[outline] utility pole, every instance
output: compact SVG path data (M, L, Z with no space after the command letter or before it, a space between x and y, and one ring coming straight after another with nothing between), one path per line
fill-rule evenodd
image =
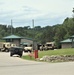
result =
M11 20L11 36L12 34L12 18Z
M34 55L35 59L38 58L38 47L37 49L38 45L37 47L37 41L36 43L34 36L35 38L34 32L33 33L33 48L35 56ZM34 19L32 19L33 31L36 31L34 29Z
M12 34L12 18L11 20L11 36ZM11 44L12 42L12 37L11 39Z
M33 32L34 32L34 20L33 18L32 20ZM33 34L33 50L35 50L34 45L34 33Z
M32 19L32 25L34 29L34 19Z
M32 23L33 29L33 50L37 50L37 44L34 37L35 37L35 35L34 30L35 32L34 26L35 28L35 23L34 19L32 19Z

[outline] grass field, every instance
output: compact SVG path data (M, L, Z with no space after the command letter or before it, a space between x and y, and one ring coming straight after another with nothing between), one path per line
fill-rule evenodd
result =
M60 49L54 50L42 51L38 51L38 57L40 58L46 55L50 55L48 56L55 55L74 55L74 48L70 48L68 49ZM22 58L24 59L33 60L36 58L28 56L23 56Z
M70 48L68 49L63 49L51 50L47 51L39 52L39 56L41 59L42 56L49 55L49 56L54 55L74 55L74 48Z

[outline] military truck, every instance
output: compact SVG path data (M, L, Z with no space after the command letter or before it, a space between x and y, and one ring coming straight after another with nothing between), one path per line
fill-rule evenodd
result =
M52 49L52 51L55 47L55 43L53 42L46 42L45 46L45 50L48 50Z
M13 44L9 42L0 42L0 51L3 52L9 52L9 49L12 47L16 46L16 44Z
M20 55L18 56L22 57L23 51L24 49L21 47L11 47L10 50L10 56L12 57L14 55Z
M55 42L46 42L45 44L40 46L40 50L51 50L55 49Z

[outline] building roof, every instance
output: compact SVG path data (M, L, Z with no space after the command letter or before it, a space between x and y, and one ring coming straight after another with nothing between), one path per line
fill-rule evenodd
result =
M74 38L74 35L69 37L72 38L70 39Z
M59 43L72 43L72 39L74 39L74 35L72 36L70 36L69 39L64 40ZM74 42L74 41L73 40L73 42Z
M34 39L23 37L22 37L14 35L10 35L10 36L3 37L4 40L9 39L23 39L32 40Z
M71 39L68 39L61 41L61 43L72 43L72 40Z
M3 37L3 39L22 39L23 37L18 36L14 35L10 35L10 36Z

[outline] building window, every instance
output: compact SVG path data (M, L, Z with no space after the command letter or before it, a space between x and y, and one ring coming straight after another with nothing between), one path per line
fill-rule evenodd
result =
M13 42L13 40L11 39L6 39L6 42Z

